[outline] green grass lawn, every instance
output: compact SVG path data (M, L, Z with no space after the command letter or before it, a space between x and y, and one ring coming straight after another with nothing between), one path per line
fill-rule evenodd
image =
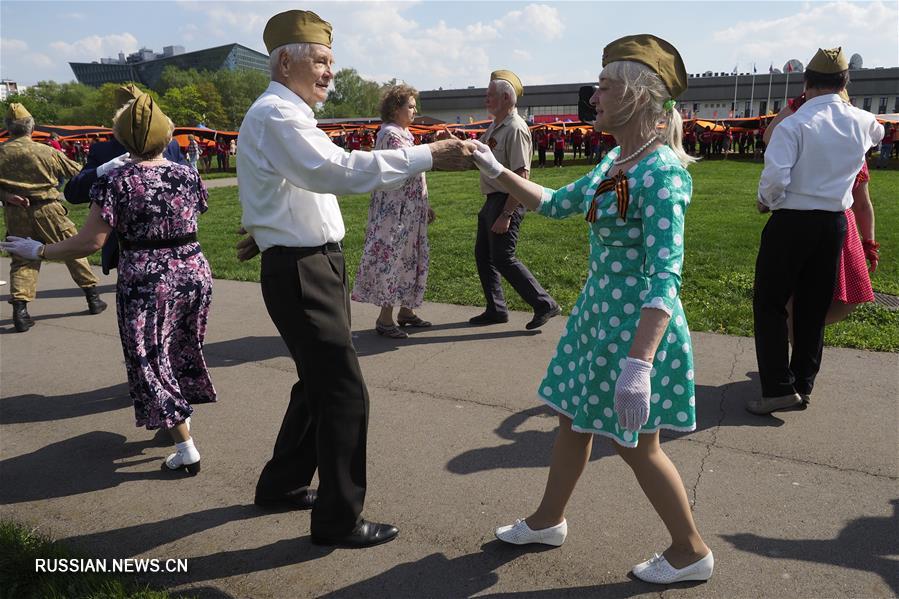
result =
M0 523L0 599L40 598L47 599L175 599L175 595L163 590L155 590L146 585L140 585L124 575L116 575L108 573L84 572L48 573L36 572L35 560L39 558L47 560L63 560L67 564L72 564L71 560L85 557L41 534L37 533L22 525L3 519ZM187 599L192 596L177 594L178 599Z
M694 181L694 195L686 220L686 256L683 274L682 299L692 330L752 336L751 288L759 237L767 217L755 212L755 195L762 164L737 160L700 162L690 168ZM482 307L483 299L473 257L476 217L483 201L478 191L476 172L427 174L431 202L439 217L430 229L431 263L426 300ZM522 226L518 255L566 311L570 310L586 278L588 249L586 223L578 216L560 222L529 213ZM233 249L241 216L236 187L210 190L210 211L200 219L200 238L217 278L251 281L259 280L258 258L245 264L237 263ZM894 190L899 189L899 171L873 171L870 187L875 209L882 260L872 282L877 291L899 295L899 198ZM827 328L826 344L882 351L899 351L899 313L869 304L859 309L845 321ZM358 264L367 220L368 194L340 198L348 235L344 241L351 278ZM560 168L534 169L533 180L549 187L559 187L576 179L591 167L582 163ZM509 287L505 289L511 309L530 309ZM84 206L72 206L71 216L80 226L86 210Z

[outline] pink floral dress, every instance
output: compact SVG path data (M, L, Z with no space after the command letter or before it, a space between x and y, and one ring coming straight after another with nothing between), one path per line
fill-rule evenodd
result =
M400 189L389 191L372 192L364 249L355 280L352 296L353 300L383 307L398 305L414 309L423 303L429 265L429 250L427 234L429 202L425 174L408 178ZM385 124L379 132L374 149L394 149L414 146L412 133L393 124Z
M210 378L202 351L212 291L211 270L199 244L195 242L173 248L122 250L119 259L116 303L119 329L137 425L149 429L170 428L184 421L193 411L191 404L216 401L216 393ZM207 192L196 170L188 166L168 163L160 166L146 167L129 164L97 180L91 190L91 200L100 207L102 217L118 235L129 240L171 239L197 232L197 216L207 210Z

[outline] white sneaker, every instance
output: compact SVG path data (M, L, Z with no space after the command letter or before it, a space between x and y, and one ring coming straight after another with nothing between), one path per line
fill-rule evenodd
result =
M564 542L567 536L567 522L565 519L559 524L555 526L534 531L529 527L524 519L517 519L514 524L500 527L495 530L495 535L498 539L511 544L521 545L534 543L545 544L553 546L561 546Z
M635 566L631 571L635 576L643 581L658 584L669 584L684 581L706 581L711 578L714 567L714 558L711 550L705 557L681 569L677 569L670 565L664 556L657 554L652 558Z

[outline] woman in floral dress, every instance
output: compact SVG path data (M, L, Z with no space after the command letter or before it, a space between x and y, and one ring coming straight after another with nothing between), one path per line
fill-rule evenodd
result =
M592 99L597 111L594 129L611 133L619 143L588 175L558 190L546 189L513 175L491 160L492 154L480 147L474 159L480 169L530 208L555 219L578 214L588 221L591 250L588 276L538 391L539 398L559 413L560 422L542 503L530 517L496 529L497 538L513 544L540 543L559 546L568 534L563 511L590 456L593 435L606 436L631 469L671 535L672 543L663 553L635 566L632 573L642 580L664 584L687 580L707 580L712 574L714 558L697 531L682 480L659 444L659 429L690 431L696 427L692 345L679 295L684 248L684 215L691 198L692 181L685 167L694 161L681 147L682 123L673 99L686 88L686 72L676 48L650 34L621 38L605 48L598 88ZM617 517L631 518L622 507Z
M200 468L200 456L190 435L189 424L193 404L217 401L202 351L212 290L211 268L196 241L197 217L207 209L207 192L195 168L166 161L161 155L170 140L174 126L148 95L142 95L116 113L114 134L131 154L122 164L122 156L97 169L100 176L91 190L92 207L84 226L76 236L50 246L28 239L2 244L1 248L35 259L63 259L87 256L101 247L110 233L118 235L121 251L118 264L117 303L118 323L137 426L149 429L168 429L176 449L165 461L162 468L196 474Z
M392 191L377 191L372 193L364 249L355 279L352 300L381 306L381 311L376 322L376 331L379 335L395 338L409 337L400 327L428 327L432 324L418 317L414 311L423 301L429 266L429 252L427 228L435 216L429 204L425 174L408 178L400 188ZM381 116L383 124L378 134L375 149L394 149L414 146L414 139L408 128L415 117L417 91L408 85L396 85L386 91L381 103ZM392 312L396 305L401 305L395 323Z

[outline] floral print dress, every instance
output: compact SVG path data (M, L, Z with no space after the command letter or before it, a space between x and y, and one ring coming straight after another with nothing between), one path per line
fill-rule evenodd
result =
M625 220L619 217L615 190L597 195L596 221L590 224L590 263L587 281L577 300L537 393L550 406L572 419L572 430L605 435L624 446L636 447L639 435L620 427L614 408L615 383L627 357L643 308L656 308L672 316L655 354L651 376L650 418L638 433L650 433L663 428L686 431L696 430L693 358L690 334L679 296L684 249L684 216L692 194L692 179L671 149L663 145L626 171L630 197ZM621 151L615 147L588 175L556 191L546 189L538 212L555 219L575 214L585 217L597 189Z
M427 235L429 202L425 175L421 174L408 178L398 190L372 192L363 253L355 279L352 300L382 307L399 305L410 309L420 306L423 301L429 266L429 248ZM386 124L380 129L374 149L395 149L414 146L412 134L396 125Z
M216 393L210 378L202 351L212 291L211 270L199 244L195 242L173 248L122 250L118 263L117 308L118 323L137 426L149 429L170 428L184 421L193 411L191 404L216 401ZM207 192L197 172L189 166L167 163L157 166L126 165L98 179L91 191L91 201L99 206L103 220L121 237L130 240L170 239L197 232L197 216L207 210Z

